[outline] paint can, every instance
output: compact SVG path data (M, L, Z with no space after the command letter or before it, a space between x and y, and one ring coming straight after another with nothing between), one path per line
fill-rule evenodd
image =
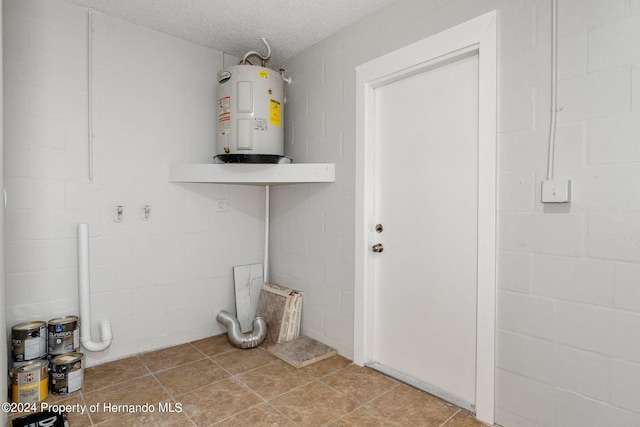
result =
M14 403L36 403L47 397L48 393L48 364L46 360L33 360L20 364L12 369L12 399Z
M57 395L65 395L81 389L83 384L84 374L83 364L84 354L79 352L74 352L57 356L51 359L50 364L49 379L50 393Z
M78 316L65 316L49 320L48 325L48 351L50 356L60 355L77 351L79 348L79 339Z
M18 324L12 327L11 331L12 345L12 358L14 367L24 362L39 359L46 358L47 354L47 324L43 321L33 321Z

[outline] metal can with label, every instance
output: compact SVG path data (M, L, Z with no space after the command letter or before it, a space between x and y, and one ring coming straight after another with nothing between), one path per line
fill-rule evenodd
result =
M78 316L65 316L49 320L48 325L48 348L49 356L59 355L77 351L79 348L79 337Z
M23 363L13 368L12 373L12 399L14 403L36 403L47 397L48 393L48 364L46 360L35 360Z
M51 359L50 364L49 378L50 392L56 395L65 395L81 389L83 384L84 373L83 364L84 354L79 352L75 352L57 356Z
M46 358L47 354L47 323L43 321L32 321L18 324L12 327L11 333L12 345L12 358L14 366L32 360Z

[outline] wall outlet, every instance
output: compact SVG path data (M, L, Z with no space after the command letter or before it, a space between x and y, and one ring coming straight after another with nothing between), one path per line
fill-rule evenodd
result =
M547 180L542 182L542 193L541 199L542 203L570 203L571 195L571 181L566 179Z
M228 210L228 200L224 199L219 199L215 201L216 205L216 211L219 212L227 212Z

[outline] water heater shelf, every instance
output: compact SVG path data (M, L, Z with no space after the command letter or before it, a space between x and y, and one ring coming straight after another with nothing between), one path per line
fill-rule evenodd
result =
M321 164L173 164L169 165L169 181L177 183L222 183L256 185L269 185L303 183L326 183L335 181L335 165L331 162Z

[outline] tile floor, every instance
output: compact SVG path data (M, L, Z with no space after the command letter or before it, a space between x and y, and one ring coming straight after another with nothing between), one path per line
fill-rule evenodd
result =
M467 412L370 369L356 366L342 356L335 356L300 369L295 368L275 357L262 347L240 351L229 344L225 334L193 342L143 354L85 369L83 389L66 396L49 396L43 402L53 405L87 405L87 413L68 412L70 427L95 426L105 427L126 426L169 426L173 427L218 426L411 426L484 427ZM88 411L91 406L100 410Z

